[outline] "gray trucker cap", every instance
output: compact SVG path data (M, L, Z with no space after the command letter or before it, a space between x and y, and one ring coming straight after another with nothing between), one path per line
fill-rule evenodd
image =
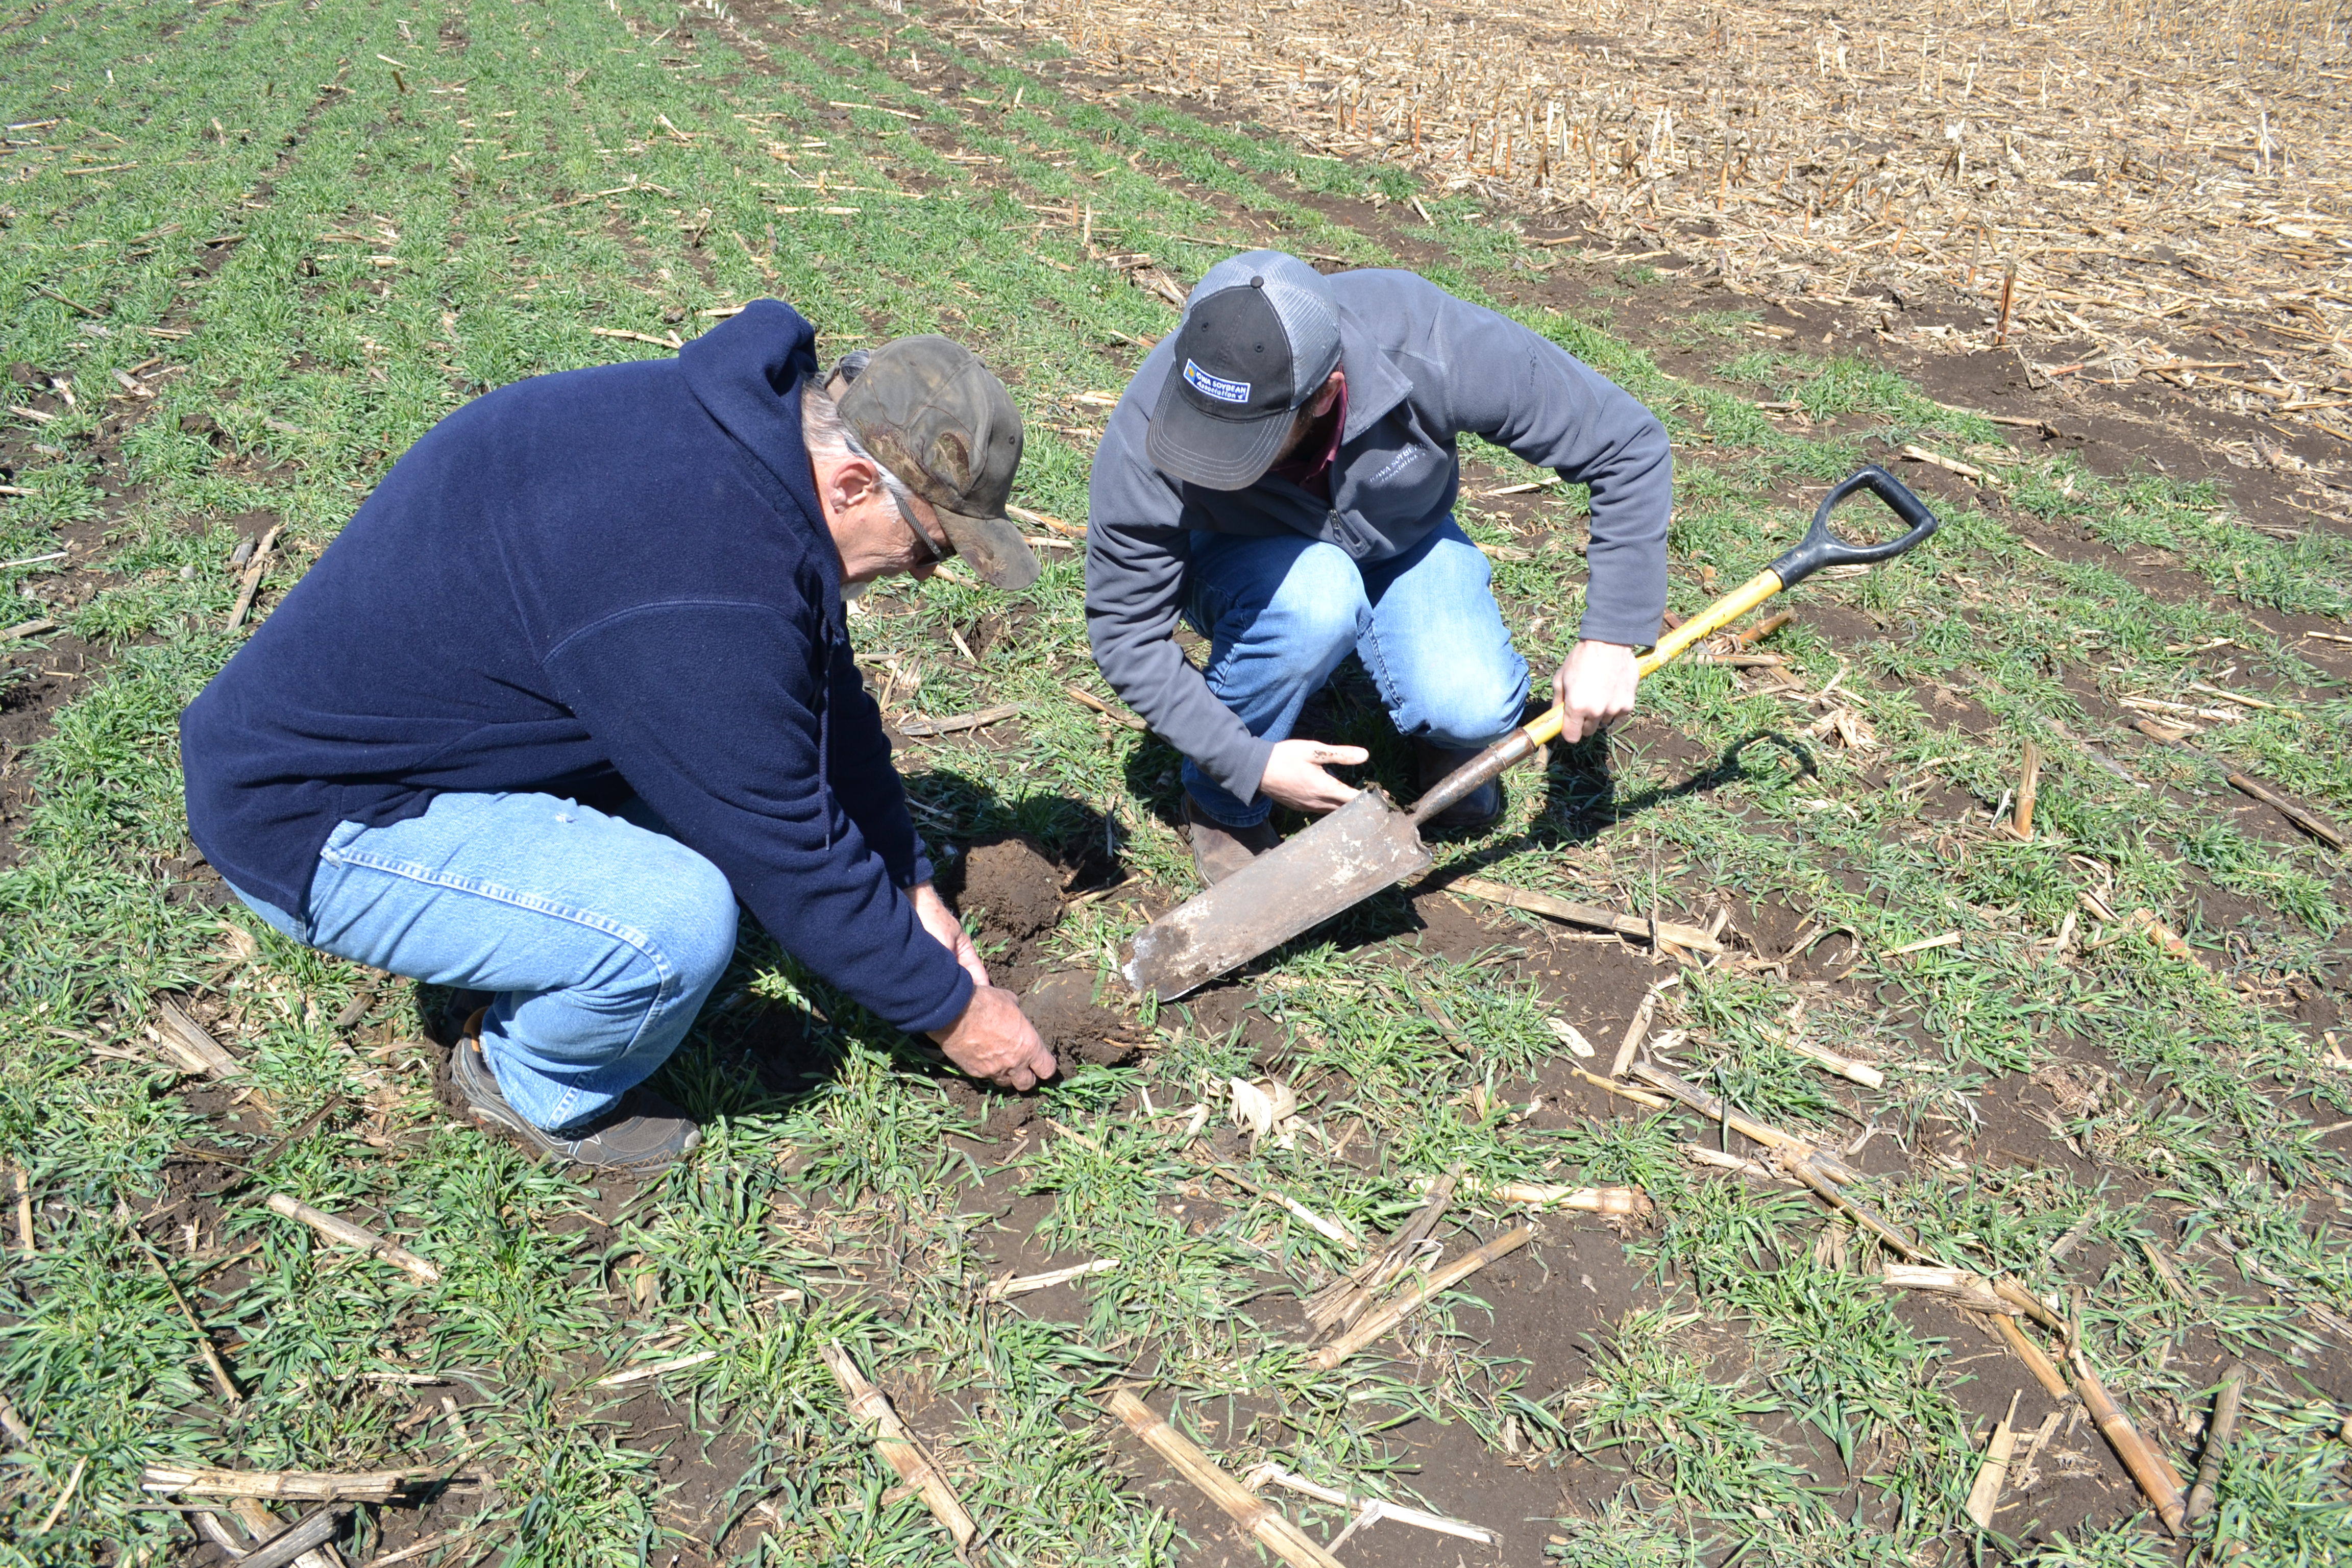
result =
M1258 250L1234 257L1211 268L1192 291L1173 345L1174 365L1151 417L1145 450L1155 468L1172 478L1220 490L1241 490L1255 483L1271 466L1297 413L1340 363L1338 314L1326 279L1300 258L1278 251Z

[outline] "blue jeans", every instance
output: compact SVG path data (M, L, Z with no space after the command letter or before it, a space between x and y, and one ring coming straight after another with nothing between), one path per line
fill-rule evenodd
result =
M239 890L238 896L283 935L345 959L437 984L494 993L480 1037L502 1095L526 1120L552 1131L605 1112L673 1054L733 955L738 909L726 878L708 860L668 836L637 802L618 816L541 794L439 795L423 816L375 829L345 821L321 848L305 921Z
M1352 650L1370 675L1400 733L1450 749L1483 748L1519 723L1529 688L1528 666L1514 648L1493 595L1488 560L1450 517L1419 544L1391 559L1360 565L1337 545L1297 536L1247 537L1193 532L1184 616L1212 645L1205 676L1212 691L1260 739L1287 739L1305 703ZM1245 804L1188 759L1181 769L1184 786L1205 814L1228 826L1250 826L1266 819L1272 804L1261 795Z

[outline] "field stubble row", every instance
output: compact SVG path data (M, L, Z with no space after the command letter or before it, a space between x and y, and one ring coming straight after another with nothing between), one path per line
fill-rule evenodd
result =
M2036 375L2155 378L2219 405L2274 418L2285 439L2310 431L2339 490L2352 429L2352 213L2346 207L2352 18L2333 0L2276 0L2198 7L2114 1L1931 6L1857 17L1837 5L1572 5L1535 15L1500 4L1424 5L1370 0L1192 10L1081 0L1018 0L972 8L985 21L1055 38L1111 79L1220 116L1244 113L1328 154L1388 163L1568 234L1563 240L1645 260L1681 254L1746 293L1837 306L1875 331L1933 353L2012 345ZM1949 321L1904 319L1922 299L1961 307Z

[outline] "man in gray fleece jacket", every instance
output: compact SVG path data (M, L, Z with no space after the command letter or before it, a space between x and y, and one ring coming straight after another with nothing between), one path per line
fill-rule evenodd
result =
M1467 430L1591 489L1590 580L1579 642L1553 678L1570 742L1633 710L1636 648L1655 641L1664 605L1672 454L1662 425L1641 403L1538 334L1402 270L1359 270L1325 278L1291 255L1255 250L1218 264L1195 288L1180 328L1150 353L1113 415L1091 470L1087 613L1094 657L1115 691L1187 758L1182 772L1196 868L1213 883L1278 841L1267 819L1273 804L1322 813L1357 793L1325 769L1368 760L1364 749L1289 739L1301 708L1350 651L1360 656L1402 733L1415 740L1423 789L1520 722L1529 682L1492 595L1488 563L1451 515L1460 482L1455 437ZM1481 826L1500 813L1500 786L1491 784L1440 817L1441 826ZM1195 668L1172 638L1180 616L1209 641L1206 667Z

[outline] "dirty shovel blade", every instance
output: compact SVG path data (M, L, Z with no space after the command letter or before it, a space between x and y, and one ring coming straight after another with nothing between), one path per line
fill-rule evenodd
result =
M1171 1001L1282 943L1381 889L1426 870L1433 862L1410 816L1393 808L1378 790L1368 790L1290 840L1150 925L1138 936L1124 973L1137 990Z

